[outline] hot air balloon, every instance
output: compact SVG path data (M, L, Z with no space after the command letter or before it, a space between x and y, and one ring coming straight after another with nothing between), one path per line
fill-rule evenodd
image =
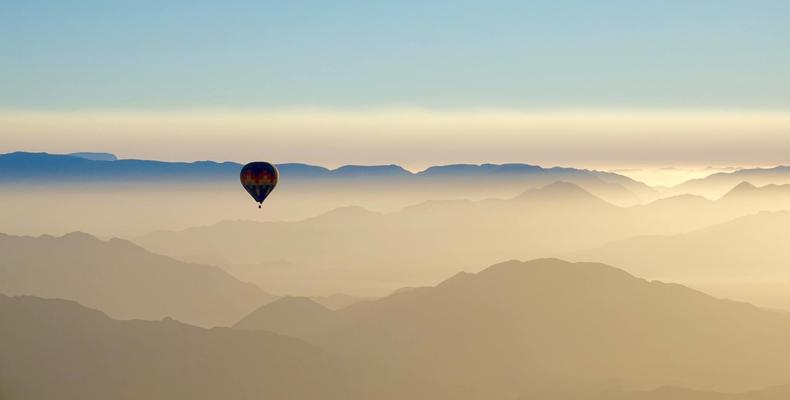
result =
M258 208L261 208L262 203L274 189L278 181L279 173L275 166L267 162L252 162L245 165L242 169L240 175L240 180L242 185L248 193L252 196L255 201L259 203Z

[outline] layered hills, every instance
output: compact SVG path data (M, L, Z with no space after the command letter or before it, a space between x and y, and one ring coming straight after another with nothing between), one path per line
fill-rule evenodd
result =
M435 286L400 291L382 299L359 303L333 313L335 328L327 329L328 310L312 314L298 312L300 308L290 303L291 315L298 315L300 326L317 326L306 338L335 353L380 360L393 371L414 373L440 386L456 388L470 398L573 398L569 395L624 391L649 391L666 385L713 391L742 391L786 383L790 359L790 314L761 309L748 304L718 299L680 285L640 279L610 266L592 263L571 263L554 259L541 259L528 262L511 261L495 265L475 274L461 273ZM246 329L281 329L282 319L264 307L243 320ZM663 398L643 394L624 393L622 398ZM534 397L539 393L555 393L552 397Z
M306 220L283 222L226 221L215 224L178 231L158 231L133 240L153 251L186 260L216 263L241 278L286 293L332 292L354 290L357 294L380 295L403 286L419 286L436 282L444 276L460 269L473 270L479 266L505 258L524 259L560 255L642 235L672 235L683 234L764 210L790 208L781 190L755 188L751 197L761 201L740 201L745 186L741 185L727 196L715 201L692 195L678 196L632 207L619 207L604 201L575 184L564 182L556 182L540 188L530 189L510 199L464 200L437 200L424 202L392 213L373 212L359 207L344 207Z
M215 326L228 325L274 298L254 285L240 281L217 267L182 262L168 257L152 253L128 241L117 239L105 241L84 233L73 233L63 236L20 237L0 234L0 252L3 256L0 266L0 293L8 295L33 295L41 297L74 300L85 306L102 310L117 319L159 319L167 317L202 326Z
M189 399L218 398L361 399L365 398L571 400L738 400L779 399L785 394L790 366L790 314L762 309L743 303L721 300L680 285L644 280L602 263L571 263L555 259L540 259L527 262L511 261L493 265L478 273L460 273L434 286L399 291L387 297L332 311L302 298L286 298L255 311L239 323L239 329L202 329L167 319L159 321L118 321L69 301L0 296L0 392L6 398L46 399L51 397L90 399L115 398ZM275 333L288 331L295 336L309 336L312 344Z
M0 295L0 396L4 399L79 399L88 400L111 399L215 399L222 398L245 399L276 398L299 399L361 399L366 383L353 382L353 374L343 370L336 359L324 351L299 340L265 332L247 332L225 328L203 329L170 320L156 321L116 321L101 313L64 300L48 300L32 297L8 297Z

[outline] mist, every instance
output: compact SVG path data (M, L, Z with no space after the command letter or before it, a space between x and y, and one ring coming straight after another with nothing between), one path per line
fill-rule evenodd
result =
M0 400L789 400L790 391L790 1L694 1L627 2L605 0L470 2L430 1L348 2L228 1L215 2L66 1L4 1L0 15L0 313Z

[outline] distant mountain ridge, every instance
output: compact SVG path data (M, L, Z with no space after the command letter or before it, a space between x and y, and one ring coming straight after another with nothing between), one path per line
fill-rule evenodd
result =
M235 179L243 164L233 162L196 161L192 162L169 162L149 160L123 159L112 161L98 160L95 153L85 153L81 156L43 153L14 152L0 155L0 183L55 181L99 181L117 179L136 180L158 180L181 179L192 180ZM591 170L559 167L547 168L525 164L457 164L430 167L421 172L413 173L397 165L347 165L334 169L299 163L283 163L277 165L283 179L308 180L343 179L347 180L372 179L389 179L431 183L440 180L455 180L473 177L491 179L512 179L520 177L543 177L546 183L559 179L610 186L608 190L616 190L618 185L638 196L654 195L654 191L645 184L615 173Z
M777 166L770 168L752 168L742 169L731 172L721 172L713 174L703 178L693 179L672 187L667 190L667 194L677 194L686 193L704 195L713 198L718 198L743 182L748 182L753 185L760 186L775 184L790 184L790 166Z
M102 181L123 179L132 180L181 179L209 180L237 175L242 167L238 164L227 162L200 161L189 163L126 159L111 161L96 160L77 156L40 153L16 152L0 155L0 182L9 183L43 182L54 181L60 182L91 181Z
M748 203L748 202L772 205L771 209L784 209L790 202L790 184L769 184L761 186L757 186L747 181L743 181L721 197L719 201L728 202L741 202Z

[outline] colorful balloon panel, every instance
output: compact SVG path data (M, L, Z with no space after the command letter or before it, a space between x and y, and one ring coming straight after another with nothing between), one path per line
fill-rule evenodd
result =
M279 174L275 166L267 162L253 162L244 166L240 173L240 180L242 185L245 189L253 198L257 203L262 203L274 189L278 181Z

